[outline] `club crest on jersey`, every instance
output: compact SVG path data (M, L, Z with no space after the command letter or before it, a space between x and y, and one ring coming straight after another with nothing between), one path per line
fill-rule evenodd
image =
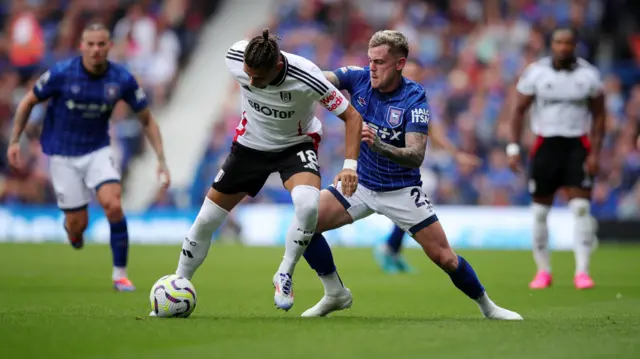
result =
M387 124L392 128L398 127L402 122L402 117L404 110L396 107L390 106L388 112L386 120Z
M280 93L280 97L282 101L286 103L291 101L291 94L290 92L282 91Z
M114 83L110 83L105 85L105 97L109 100L114 100L118 97L119 93L119 85Z
M79 85L72 85L70 88L70 89L73 94L77 94L79 93L81 89Z
M357 103L361 106L366 106L366 102L364 98L360 96L359 96L357 100Z

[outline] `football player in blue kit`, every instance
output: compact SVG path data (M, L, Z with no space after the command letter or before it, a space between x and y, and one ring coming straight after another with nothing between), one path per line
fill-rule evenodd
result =
M374 257L383 271L390 274L399 273L413 272L412 268L401 254L403 241L406 233L402 228L395 225L392 231L383 243L374 247ZM432 143L447 152L458 165L470 168L476 168L482 164L482 159L472 153L468 153L458 149L454 143L447 137L446 130L442 123L437 120L429 123L429 137ZM420 83L422 80L420 74L421 69L419 64L415 61L407 59L401 74L407 79ZM423 192L428 193L426 187L423 183Z
M110 241L113 259L112 279L114 288L119 291L131 291L135 289L126 272L129 239L126 219L122 211L120 173L116 165L110 145L109 122L113 108L119 100L124 100L137 115L158 159L158 174L165 188L169 185L170 179L165 160L160 131L148 107L146 96L134 77L126 68L107 59L112 44L109 31L102 24L92 24L83 29L80 47L82 55L56 64L39 78L33 89L24 96L16 111L7 155L11 165L18 168L21 164L19 141L33 107L39 103L49 99L40 139L43 151L49 157L52 184L56 194L58 207L65 213L64 227L71 245L78 250L84 245L83 234L88 224L87 207L94 192L98 201L103 208L110 225Z
M424 89L418 84L401 76L408 54L408 42L405 36L397 31L384 30L374 34L369 43L369 66L365 68L346 67L324 74L337 88L347 90L351 95L351 101L364 119L361 150L357 170L359 181L356 192L350 197L342 196L340 183L335 187L331 186L321 192L318 222L312 241L304 255L308 263L318 274L324 286L325 295L316 305L303 313L303 317L324 316L334 311L350 308L352 301L351 292L343 284L337 272L330 249L322 232L346 225L375 213L383 214L408 233L419 243L428 257L448 274L456 287L476 302L485 318L504 320L523 320L519 314L496 305L488 296L472 267L463 257L456 254L449 245L446 235L429 201L421 187L420 167L424 159L430 118L430 114Z

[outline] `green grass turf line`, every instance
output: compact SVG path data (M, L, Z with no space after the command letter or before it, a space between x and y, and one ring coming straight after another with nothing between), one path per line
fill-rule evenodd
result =
M214 244L207 260L194 278L198 299L196 311L189 319L167 319L149 318L149 289L156 279L175 270L180 246L131 246L130 275L139 290L132 293L116 293L112 290L110 248L104 245L90 245L78 252L63 244L0 244L0 334L3 358L226 358L387 358L515 358L520 359L559 358L640 358L640 247L627 245L601 246L594 255L592 271L597 287L588 291L577 291L572 284L574 265L572 252L553 253L554 287L543 291L531 291L526 286L535 272L530 251L460 251L477 271L491 298L499 304L523 314L525 322L495 322L482 319L476 305L455 289L448 278L418 250L407 250L407 259L419 272L407 275L385 275L376 266L370 249L335 248L335 256L342 278L354 294L354 308L327 318L302 319L298 316L322 297L320 281L302 260L295 277L296 304L288 313L274 309L271 279L281 259L283 248L258 248Z

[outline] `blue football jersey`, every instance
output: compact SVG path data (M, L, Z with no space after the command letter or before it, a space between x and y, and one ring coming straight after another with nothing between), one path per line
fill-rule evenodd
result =
M42 129L41 140L43 152L49 155L80 156L110 145L109 122L112 111L117 102L121 99L127 102L134 112L138 112L146 108L148 104L144 93L133 76L124 66L109 61L107 72L97 76L91 73L83 66L81 56L70 60L58 63L51 68L38 79L33 89L35 96L42 101L49 99Z
M390 93L382 93L371 87L370 72L369 67L362 68L354 66L349 66L333 71L339 80L341 90L347 90L351 96L351 103L360 114L367 125L376 131L381 140L396 147L405 147L405 134L409 132L417 132L427 134L430 118L430 113L425 92L422 86L415 82L403 77L402 82L398 89ZM421 177L419 168L410 168L399 165L390 159L371 150L367 144L363 142L361 146L358 162L358 170L359 182L367 188L374 191L390 191L412 186L422 186Z

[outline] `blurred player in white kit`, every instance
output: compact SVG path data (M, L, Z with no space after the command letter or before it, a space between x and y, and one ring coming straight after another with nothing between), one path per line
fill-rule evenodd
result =
M543 58L529 65L520 78L517 85L518 94L512 121L512 139L506 150L513 170L520 171L520 150L519 145L525 114L531 107L531 126L536 138L531 150L529 174L529 190L532 196L533 226L533 252L538 271L529 286L533 289L548 288L552 283L552 279L548 241L547 217L552 206L555 193L563 187L569 200L569 207L575 220L574 235L574 249L576 264L574 284L577 289L586 289L595 286L589 274L590 255L595 245L595 223L590 213L590 198L595 176L598 171L598 163L605 130L605 108L600 71L585 60L575 56L577 35L572 29L557 29L552 36L552 56Z

